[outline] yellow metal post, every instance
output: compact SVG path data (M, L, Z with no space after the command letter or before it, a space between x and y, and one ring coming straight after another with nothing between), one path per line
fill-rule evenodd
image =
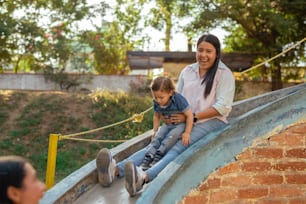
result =
M56 134L50 134L49 139L48 156L47 166L46 175L46 183L47 189L51 188L54 184L55 173L56 163L57 148L58 140L59 136Z

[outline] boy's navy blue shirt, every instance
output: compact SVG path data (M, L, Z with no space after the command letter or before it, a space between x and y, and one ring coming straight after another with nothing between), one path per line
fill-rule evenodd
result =
M175 92L173 96L170 99L170 103L165 107L160 107L154 99L153 102L153 107L155 112L157 112L161 113L166 116L171 117L171 114L180 113L184 112L189 108L190 108L189 104L185 98L179 93Z

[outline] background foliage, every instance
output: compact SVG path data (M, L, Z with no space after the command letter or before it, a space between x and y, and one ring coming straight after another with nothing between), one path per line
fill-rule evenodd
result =
M158 30L164 32L164 36L165 50L169 52L172 35L178 32L183 33L187 38L187 42L178 42L188 44L188 50L191 51L195 41L201 33L209 33L212 28L221 27L227 31L224 51L233 52L254 53L258 55L258 63L280 53L289 46L304 38L306 31L306 15L304 10L306 2L301 0L266 0L258 2L258 0L192 0L188 1L176 0L144 0L138 1L118 0L110 5L103 1L91 5L85 0L38 0L24 1L18 0L16 1L2 1L0 9L1 20L0 25L1 32L0 45L0 72L7 70L33 72L51 72L55 74L66 72L101 74L125 74L129 73L126 50L150 50L151 39L157 37L149 33L143 32L145 30ZM282 67L296 68L300 66L305 66L305 43L293 51L267 64L258 70L258 76L262 75L262 80L272 80L272 90L282 88L282 81L287 79L282 76Z
M0 155L10 155L8 154L22 155L30 159L37 169L39 177L44 181L47 161L49 134L59 134L64 135L77 133L102 127L128 119L135 113L140 113L151 107L152 100L149 95L142 96L124 93L112 93L98 90L89 94L57 92L38 92L16 91L0 91ZM103 147L111 148L121 143L109 143L85 142L66 140L61 140L58 145L56 171L56 180L60 180L94 158L99 150ZM77 137L80 138L99 140L128 140L152 128L152 111L148 111L144 116L142 123L127 122L116 126Z

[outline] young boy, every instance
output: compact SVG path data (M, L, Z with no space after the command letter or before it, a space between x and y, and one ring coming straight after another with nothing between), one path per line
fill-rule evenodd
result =
M158 77L151 83L151 90L153 98L154 115L153 122L153 129L154 131L153 138L149 146L144 159L141 165L142 169L146 170L159 161L172 146L181 138L186 138L188 142L190 139L190 134L193 124L193 114L187 101L181 94L175 92L175 88L174 84L170 78L164 77ZM186 123L166 124L160 125L160 121L161 115L171 118L171 114L175 114L176 113L184 113L187 118Z

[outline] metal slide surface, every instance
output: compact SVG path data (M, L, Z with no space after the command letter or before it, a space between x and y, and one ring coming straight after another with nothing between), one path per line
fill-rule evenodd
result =
M97 183L93 184L91 188L85 191L76 199L72 202L66 203L84 204L106 204L163 203L175 203L180 200L183 195L203 180L214 168L224 165L232 160L233 156L240 152L243 147L250 145L251 141L257 137L272 131L273 128L283 123L283 130L287 126L301 119L305 120L306 110L305 104L306 98L306 84L303 84L272 92L234 103L233 110L230 116L230 122L228 126L214 134L210 134L205 140L202 139L197 143L192 146L166 167L155 180L144 186L144 190L134 197L129 196L124 186L124 178L116 179L110 188L103 188ZM56 187L47 193L41 204L50 203L64 203L66 202L49 202L52 196L57 196L59 189L55 188L63 188L63 184L62 187ZM226 146L227 152L219 151ZM203 170L203 159L207 168ZM199 168L201 168L202 174L198 174ZM213 160L208 158L214 158Z
M130 197L124 187L124 179L117 179L112 185L112 186L108 188L104 188L97 184L89 191L78 199L75 203L76 204L128 204L134 204L138 198L140 196Z

